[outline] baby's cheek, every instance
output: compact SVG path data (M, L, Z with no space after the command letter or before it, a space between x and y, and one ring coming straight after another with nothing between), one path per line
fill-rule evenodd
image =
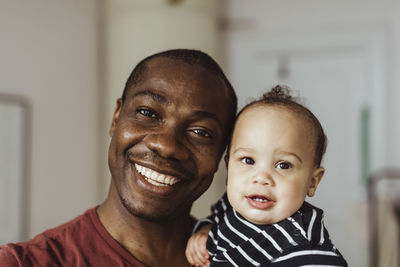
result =
M238 186L235 184L231 184L231 185L227 187L227 191L228 199L233 208L237 210L240 209L240 204L243 193L240 189L240 186Z
M302 205L305 199L305 194L303 191L305 190L302 188L300 188L296 190L291 190L286 192L286 205L289 212L290 213L292 213L289 216L298 210Z
M230 182L228 178L227 189L228 197L231 196L231 197L236 199L236 200L243 196L247 193L250 193L246 190L247 186L246 183L240 180L231 181Z

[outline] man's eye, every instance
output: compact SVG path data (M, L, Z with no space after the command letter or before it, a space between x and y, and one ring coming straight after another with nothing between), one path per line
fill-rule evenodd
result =
M193 129L192 131L197 135L203 137L211 138L212 137L211 134L204 130L200 129Z
M251 158L247 157L243 157L241 160L241 162L247 165L254 165L255 161Z
M145 109L141 108L143 109L138 109L137 112L138 113L144 116L151 118L157 118L157 114L154 112L148 109Z
M276 166L276 168L281 169L288 169L292 167L293 166L289 163L285 162L279 162Z

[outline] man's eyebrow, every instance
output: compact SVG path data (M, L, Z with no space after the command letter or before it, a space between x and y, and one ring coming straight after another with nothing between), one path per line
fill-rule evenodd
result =
M193 112L193 116L197 118L209 118L213 119L218 123L222 130L223 128L224 130L222 123L216 115L216 114L209 112L200 110L196 110L194 111Z
M142 95L145 96L149 96L154 100L161 103L168 104L169 104L169 101L163 96L159 94L147 89L147 90L140 91L135 93L134 96L134 97Z
M163 96L157 93L147 89L147 90L140 91L135 93L133 97L144 95L142 96L149 96L154 100L158 102L166 104L170 104L170 102ZM223 125L222 123L216 115L216 114L209 112L200 110L196 110L192 112L193 117L198 118L210 118L216 121L223 130Z

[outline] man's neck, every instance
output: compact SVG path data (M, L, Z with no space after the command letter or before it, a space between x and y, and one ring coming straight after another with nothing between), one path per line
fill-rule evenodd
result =
M100 220L112 237L136 258L147 266L165 266L166 262L170 266L188 266L184 253L187 240L190 236L193 225L193 219L189 214L185 214L176 219L157 221L149 221L130 214L120 202L116 196L112 196L111 189L110 193L106 201L100 205L97 211Z

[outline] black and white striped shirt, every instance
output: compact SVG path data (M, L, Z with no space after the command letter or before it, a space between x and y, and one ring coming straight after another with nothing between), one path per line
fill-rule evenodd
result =
M251 223L246 220L231 207L225 194L212 208L213 214L207 218L199 221L198 226L203 222L208 222L213 223L207 242L207 246L210 256L211 266L286 266L347 266L347 263L339 252L331 242L327 231L323 224L323 211L306 202L303 205L294 215L278 223L266 225L256 225Z

